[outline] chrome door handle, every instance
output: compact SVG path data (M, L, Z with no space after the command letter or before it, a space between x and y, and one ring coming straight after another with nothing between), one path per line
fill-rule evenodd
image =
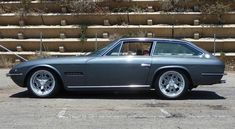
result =
M143 63L142 65L141 63L141 67L150 67L152 65L150 64Z

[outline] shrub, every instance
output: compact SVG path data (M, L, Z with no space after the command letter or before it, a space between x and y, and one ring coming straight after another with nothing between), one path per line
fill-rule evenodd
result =
M209 14L223 14L230 11L231 10L230 5L227 5L222 2L216 1L218 2L216 2L212 4L208 4L208 3L203 5L203 7L202 5L200 9L201 11L201 12Z
M146 11L146 10L136 5L134 5L130 7L120 7L114 8L113 7L112 12L142 12Z
M162 1L161 4L161 10L164 11L168 12L171 11L182 12L191 10L190 8L187 0L168 0L166 1Z
M90 13L99 12L97 13L103 12L101 7L96 4L97 3L92 1L94 0L73 0L75 1L71 1L69 5L71 12L78 13Z
M86 26L88 25L80 25L81 31L81 35L80 36L81 42L84 42L86 38L86 32L88 27Z
M201 1L202 7L201 5L200 11L205 14L212 14L217 15L217 18L220 25L221 23L222 25L223 21L222 15L232 10L231 9L231 8L229 4L225 4L225 2L218 0L217 1L211 2L207 3L209 2L205 2Z
M21 8L22 8L24 12L29 12L31 1L32 0L21 0Z
M80 39L80 40L82 44L82 51L83 53L85 48L84 44L87 37L86 36L88 26L86 25L80 25L81 30Z

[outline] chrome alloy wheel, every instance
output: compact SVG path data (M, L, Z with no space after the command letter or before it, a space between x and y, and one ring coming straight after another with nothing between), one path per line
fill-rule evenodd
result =
M159 81L159 85L158 85L161 92L166 96L170 98L174 98L180 95L183 91L185 87L185 81L184 77L178 72L176 71L168 71L164 73L160 76Z
M34 73L33 74L30 79L30 86L33 92L38 96L46 96L50 94L52 92L55 87L55 79L53 75L49 71L45 70L39 70Z

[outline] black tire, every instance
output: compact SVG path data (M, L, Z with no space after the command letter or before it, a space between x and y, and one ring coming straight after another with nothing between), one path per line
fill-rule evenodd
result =
M188 92L189 88L189 80L183 71L179 70L169 69L171 70L165 70L159 73L154 82L155 89L158 96L162 99L181 99L185 97ZM182 89L182 93L181 91L177 96L169 96L163 93L160 89L159 82L162 75L165 75L163 74L168 72L170 71L176 72L178 73L183 77L184 81L184 88Z
M59 82L60 82L57 74L52 70L44 68L40 68L42 69L36 69L30 72L28 76L27 77L27 87L29 92L33 97L42 98L47 98L54 97L58 94L61 89L61 86ZM35 73L36 73L40 71L46 71L50 73L53 76L54 80L54 86L48 94L40 95L36 93L33 89L33 87L30 82L32 77Z

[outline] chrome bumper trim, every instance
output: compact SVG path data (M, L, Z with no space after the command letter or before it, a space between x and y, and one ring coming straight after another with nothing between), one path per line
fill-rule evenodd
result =
M12 74L8 73L6 75L7 77L14 76L22 76L24 74L22 73L16 73Z
M226 83L226 80L220 80L219 84L224 83Z
M222 73L201 73L202 76L221 76L226 75L228 74Z
M146 88L151 86L149 85L123 85L119 86L66 86L69 88Z

